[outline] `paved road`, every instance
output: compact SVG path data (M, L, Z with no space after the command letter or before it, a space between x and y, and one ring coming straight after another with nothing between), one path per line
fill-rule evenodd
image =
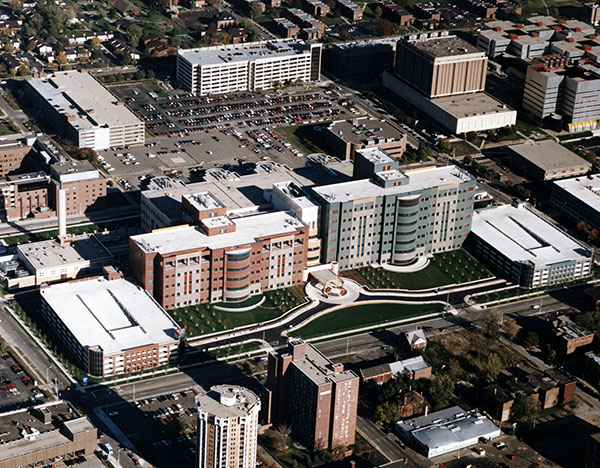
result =
M407 456L405 452L396 441L390 438L374 423L362 416L357 416L357 432L363 437L372 445L377 448L382 455L390 461L395 461L401 459Z

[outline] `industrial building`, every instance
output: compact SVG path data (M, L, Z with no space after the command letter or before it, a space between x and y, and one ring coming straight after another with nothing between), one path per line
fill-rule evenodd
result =
M44 114L47 120L64 136L72 140L77 147L99 150L111 148L143 145L145 141L145 124L92 76L86 72L80 71L57 72L46 78L32 78L25 80L25 91L29 98Z
M527 68L522 108L525 113L538 123L551 126L559 130L564 126L571 132L578 132L597 128L600 117L600 67L596 61L597 57L597 51L593 59L587 58L581 60L573 61L567 57L553 55L542 57L533 61L531 65Z
M516 124L516 111L484 92L487 72L487 58L484 53L463 40L444 31L411 35L397 43L394 73L383 73L383 85L419 110L424 114L455 134L494 129Z
M431 458L478 444L480 438L487 439L492 439L500 436L501 430L486 417L482 415L475 410L467 411L458 406L449 408L412 419L397 422L395 428L396 432L402 440L424 456Z
M470 231L476 181L471 175L454 166L438 167L425 167L403 171L398 168L398 161L377 148L357 151L355 157L355 166L365 168L359 172L364 179L311 188L314 197L321 205L321 247L323 263L338 262L340 270L357 268L375 264L389 263L396 265L406 265L414 263L420 257L460 248Z
M46 286L40 289L42 315L86 372L94 377L105 377L166 366L177 361L179 344L184 332L148 293L125 279L110 267L106 272L106 278L99 277Z
M251 391L243 387L232 385L215 385L209 391L196 395L196 407L198 418L196 468L227 468L233 465L238 468L255 468L257 459L258 417L261 406L259 398Z
M582 177L575 177L558 181L554 181L552 185L551 201L552 205L576 223L582 221L592 228L600 229L600 174L592 174Z
M396 46L401 37L390 37L388 38L374 39L328 44L323 50L323 67L330 73L343 80L353 80L363 83L379 81L383 72L393 70Z
M291 339L286 348L271 352L268 359L267 387L263 401L266 422L276 425L286 424L291 427L293 437L312 451L351 446L355 441L359 379L353 371L345 370L343 364L339 363L334 364L313 346L299 339Z
M469 241L472 245L474 254L496 271L511 281L524 287L533 288L551 286L584 278L590 275L593 259L593 252L546 219L538 212L528 207L526 203L516 201L512 204L477 210L474 214Z
M212 193L204 192L184 196L184 212L199 225L168 228L130 237L130 264L136 278L146 291L150 292L162 306L168 309L201 303L225 301L238 302L267 290L289 287L301 282L307 261L309 226L284 210L234 218L226 216L226 207Z
M246 43L179 50L177 56L177 81L196 95L221 94L239 91L257 91L270 89L287 82L314 82L320 80L321 57L321 44L304 42L292 39L283 39L263 42Z
M592 164L579 156L554 140L544 140L535 142L531 141L520 144L508 146L507 155L509 159L509 165L526 178L535 180L544 181L560 179L576 176L584 175L590 171Z
M73 406L61 400L50 403L15 410L0 414L0 428L2 428L2 444L0 452L0 468L19 468L27 466L41 466L56 462L57 464L66 457L89 456L93 455L98 446L98 437L97 430L85 416L81 416Z
M334 155L344 160L355 160L354 155L357 150L378 148L384 151L391 156L400 158L406 149L407 141L407 135L397 127L384 120L365 118L337 121L332 122L327 128L325 135L326 139L326 143Z

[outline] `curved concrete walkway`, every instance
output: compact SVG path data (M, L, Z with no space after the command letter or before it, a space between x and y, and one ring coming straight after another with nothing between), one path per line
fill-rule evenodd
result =
M422 270L428 266L430 262L430 259L426 257L419 257L415 263L408 265L403 266L386 263L385 262L379 266L385 270L397 273L413 273Z
M323 294L320 289L316 286L316 282L311 281L306 284L305 289L306 294L311 300L329 304L340 305L348 304L352 303L358 299L361 293L361 286L355 282L344 278L344 287L347 291L346 295L337 297L329 297Z

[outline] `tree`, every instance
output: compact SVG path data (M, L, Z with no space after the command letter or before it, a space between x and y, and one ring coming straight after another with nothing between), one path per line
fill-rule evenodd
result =
M498 375L503 369L503 364L498 354L492 352L488 356L486 361L484 364L484 374L486 379L491 382L495 381L497 379Z
M449 375L438 373L428 389L427 400L431 405L433 410L438 410L447 407L453 396L455 383Z
M166 428L166 431L169 436L169 438L174 439L180 436L184 433L184 426L179 418L174 418L168 421Z
M274 429L270 431L270 435L269 440L271 446L276 452L280 452L288 448L291 431L291 426L283 424L278 426Z
M541 404L537 396L538 395L530 395L526 396L520 392L515 399L515 401L511 409L512 419L518 422L526 422L533 425L535 428L536 419L540 416L542 409Z
M386 401L376 406L375 411L375 419L380 422L384 424L390 424L395 422L400 419L400 414L398 409L398 405L396 402Z
M376 19L380 19L382 15L382 8L380 6L376 6L374 10L374 15Z
M504 331L511 341L516 337L518 333L520 328L517 324L515 320L511 318L507 318L504 322L502 327Z
M465 155L463 159L463 163L468 166L469 166L473 163L473 159L471 155Z
M94 37L90 42L91 46L95 48L99 47L101 43L100 39L98 37Z
M482 326L482 330L485 335L490 338L499 338L499 311L494 310L489 313L485 316Z
M526 348L531 349L537 347L539 344L539 338L538 334L534 331L530 331L528 332L527 332L526 336L523 342Z
M62 51L58 53L56 57L56 62L60 64L61 65L63 65L67 63L67 59L66 55L64 51Z
M128 44L133 47L137 47L141 38L143 34L143 29L136 24L131 24L127 29L126 36Z
M16 13L20 11L21 9L21 4L20 0L12 0L10 4L11 11L14 13Z
M445 138L446 139L442 139L438 142L438 146L441 151L451 155L453 148L453 147L449 139Z
M420 161L426 160L430 158L432 154L432 150L430 146L426 143L422 141L420 141L418 151L418 156Z
M388 20L384 19L379 19L377 22L376 27L375 29L377 34L381 36L389 36L392 32L393 27L392 23Z

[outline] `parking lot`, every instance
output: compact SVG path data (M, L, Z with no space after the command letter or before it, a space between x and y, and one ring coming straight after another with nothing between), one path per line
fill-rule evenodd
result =
M114 422L142 453L145 459L157 466L191 466L195 458L196 415L195 408L195 394L194 390L189 390L160 396L131 403L124 403L118 406L109 408L106 412Z
M14 409L32 404L38 404L45 401L45 395L36 386L37 383L28 375L20 364L9 354L4 354L0 362L0 409L5 410Z

